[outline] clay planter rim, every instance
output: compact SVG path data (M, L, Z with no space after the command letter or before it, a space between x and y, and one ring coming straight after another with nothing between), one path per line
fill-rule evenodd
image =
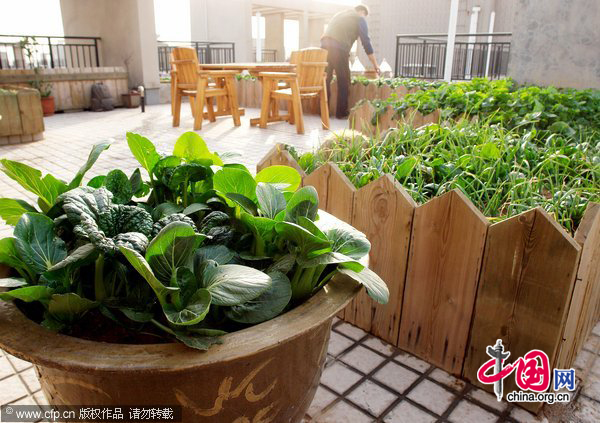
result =
M222 336L223 344L214 346L205 352L192 349L180 343L158 344L114 344L91 341L55 333L30 320L11 302L0 302L0 347L10 354L40 366L78 372L119 372L143 373L179 371L222 363L252 355L258 352L276 348L279 344L284 343L316 328L347 305L358 292L361 287L349 277L339 274L314 296L304 303L292 310L269 321L235 332Z

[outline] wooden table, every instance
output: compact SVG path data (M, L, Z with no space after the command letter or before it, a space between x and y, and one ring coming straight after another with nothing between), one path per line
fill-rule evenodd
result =
M296 69L296 65L288 62L260 62L252 63L228 63L206 64L199 64L199 70L235 70L240 72L247 71L253 76L260 79L259 74L261 72L294 72ZM278 111L277 107L271 107L268 121L271 122L282 120L280 116L278 116ZM217 111L215 115L220 116L232 114L225 103L222 105L218 105ZM252 127L259 124L260 118L254 118L249 120ZM240 107L240 113L241 115L245 114L245 110Z
M258 77L259 72L292 72L296 70L296 65L286 62L258 62L256 63L234 63L202 64L198 65L201 70L235 70L240 72L247 70L252 76Z

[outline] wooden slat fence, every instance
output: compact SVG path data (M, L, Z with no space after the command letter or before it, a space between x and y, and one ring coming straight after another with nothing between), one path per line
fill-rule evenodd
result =
M127 70L122 67L90 67L88 68L64 68L46 69L40 70L43 80L52 84L52 96L54 97L56 110L74 110L90 108L91 100L91 86L95 83L102 83L107 86L112 96L115 105L122 105L121 95L129 92ZM30 81L34 79L33 69L2 69L0 73L0 84L20 84L28 86Z
M514 360L532 349L540 349L547 353L552 367L570 368L597 320L600 309L600 204L590 203L574 239L540 207L491 225L462 192L454 190L418 206L391 175L386 175L357 190L335 164L328 163L308 175L303 175L303 185L314 185L319 193L320 207L363 231L373 244L368 265L385 280L390 290L390 302L385 306L375 304L362 292L344 311L342 318L399 347L453 374L477 384L476 371L488 358L485 348L501 339ZM300 168L283 145L277 145L258 166L258 170L274 163ZM532 411L539 411L541 404L521 404ZM505 392L513 390L512 379L505 381ZM491 392L492 385L481 386Z

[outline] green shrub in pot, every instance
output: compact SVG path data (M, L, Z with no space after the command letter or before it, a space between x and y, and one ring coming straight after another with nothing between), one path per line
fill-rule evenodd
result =
M369 253L370 244L361 232L318 210L318 195L313 187L300 187L301 178L296 170L285 166L271 166L254 176L230 154L219 155L210 151L199 135L189 131L178 138L171 155L160 155L150 141L137 134L127 133L127 144L142 167L129 175L119 168L93 178L84 186L80 186L85 174L109 144L104 142L94 146L87 161L71 181L67 182L23 164L4 159L0 161L1 170L27 190L38 196L37 205L14 199L0 199L0 217L15 226L13 236L0 240L0 262L14 269L10 278L0 279L0 286L10 289L0 294L1 299L16 302L25 314L50 329L85 338L115 342L168 342L176 339L191 347L205 349L218 342L220 335L271 319L303 302L324 286L337 273L344 273L363 285L375 300L385 304L389 294L384 282L359 261Z

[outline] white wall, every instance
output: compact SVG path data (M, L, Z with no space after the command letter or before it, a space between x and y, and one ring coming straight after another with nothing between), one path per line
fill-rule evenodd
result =
M124 66L128 70L130 87L136 87L142 83L148 90L147 100L150 105L154 100L152 90L157 90L160 85L159 80L158 61L153 2L144 0L61 0L61 11L65 35L81 35L101 37L100 48L101 65L106 66Z
M600 88L600 2L596 0L545 0L542 8L538 1L518 0L517 4L509 65L509 73L517 82L577 88Z
M252 53L251 8L251 2L247 0L196 0L190 0L190 13L191 37L193 41L230 42L235 42L235 56L237 62L253 61Z

